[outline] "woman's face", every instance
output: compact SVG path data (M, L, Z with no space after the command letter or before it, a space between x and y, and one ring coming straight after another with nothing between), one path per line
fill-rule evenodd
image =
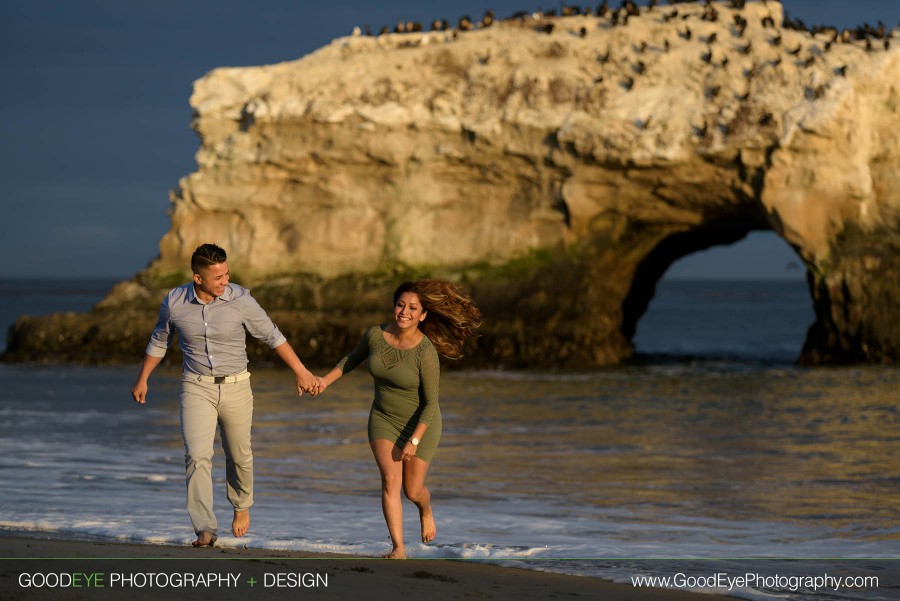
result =
M394 313L395 321L401 330L412 328L413 329L417 328L419 323L425 319L427 312L423 310L418 295L412 292L404 292L398 298L394 306Z

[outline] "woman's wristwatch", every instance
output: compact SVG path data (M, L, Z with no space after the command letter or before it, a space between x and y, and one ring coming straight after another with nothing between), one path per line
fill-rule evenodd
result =
M413 436L410 440L410 442L415 446L419 446L417 445L421 442L420 441L418 438L414 437Z

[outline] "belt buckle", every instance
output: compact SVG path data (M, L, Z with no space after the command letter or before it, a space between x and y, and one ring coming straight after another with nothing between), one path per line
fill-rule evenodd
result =
M214 383L217 384L221 384L225 382L227 376L215 376L214 379Z

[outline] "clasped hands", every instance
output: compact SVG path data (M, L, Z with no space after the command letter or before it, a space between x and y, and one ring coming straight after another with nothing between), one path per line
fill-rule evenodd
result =
M296 380L299 397L303 395L303 393L307 393L314 397L325 390L327 388L327 384L323 382L323 378L315 376L310 372L304 373L306 374L298 375Z

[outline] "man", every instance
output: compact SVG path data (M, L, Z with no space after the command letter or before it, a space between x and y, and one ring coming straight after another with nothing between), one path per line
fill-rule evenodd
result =
M203 244L196 249L191 260L193 281L170 291L162 303L157 324L152 334L140 372L132 391L133 399L140 404L146 403L149 376L163 358L176 331L183 354L183 370L180 413L185 449L187 507L197 538L192 544L196 547L213 546L217 538L217 523L213 508L213 492L211 471L216 425L220 427L222 443L226 459L227 498L235 510L231 530L236 537L245 536L250 524L249 509L253 502L253 461L250 441L253 401L247 366L245 330L270 346L295 374L298 393L317 394L317 380L304 366L286 339L246 289L230 282L225 250L213 244Z

